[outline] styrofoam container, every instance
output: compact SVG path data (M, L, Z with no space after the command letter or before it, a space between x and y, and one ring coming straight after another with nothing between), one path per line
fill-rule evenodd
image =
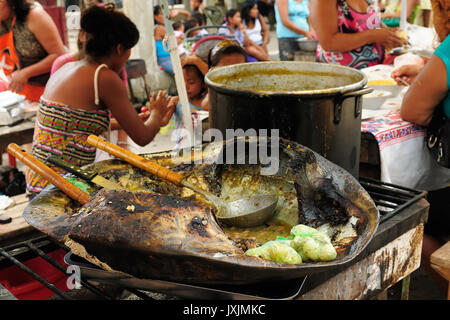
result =
M363 103L362 107L366 109L368 109L375 110L380 108L386 100L387 99L392 97L392 92L385 90L381 90L377 89L372 92L372 93L364 95L362 104Z
M392 80L393 84L387 84L389 83L383 84L377 84L377 82L371 81L368 82L368 87L370 87L374 89L374 91L387 91L391 93L391 98L399 97L401 93L405 88L405 86L400 86L395 83L396 82Z

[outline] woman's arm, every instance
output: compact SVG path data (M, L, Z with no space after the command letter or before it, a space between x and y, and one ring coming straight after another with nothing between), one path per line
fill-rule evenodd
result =
M244 41L243 45L244 47L251 46L257 46L248 36L245 25L242 22L239 26L239 28L241 31L244 37Z
M433 55L429 62L428 62L419 74L408 90L403 99L401 109L401 116L405 121L409 121L423 126L427 126L432 118L433 111L446 96L448 92L447 83L447 73L445 64L438 56Z
M166 30L164 26L159 25L155 27L154 34L155 40L163 40L166 34Z
M200 71L205 76L208 71L208 65L196 55L192 55L194 56L186 56L181 59L181 64L183 68L186 65L195 65Z
M263 40L262 47L266 48L267 45L270 39L270 33L269 29L266 24L262 15L260 13L258 18L260 22L262 30Z
M113 117L110 121L110 126L111 130L120 130L122 129L118 121L114 118ZM150 112L146 111L147 112L142 112L138 114L138 116L141 120L145 122L149 117L150 116Z
M27 20L28 27L42 46L48 53L47 57L36 63L20 70L14 73L10 85L10 89L14 91L20 92L27 83L30 78L50 72L54 61L57 57L65 53L65 49L57 28L51 17L41 8L33 8L29 13Z
M171 18L175 18L176 16L180 14L185 16L187 20L191 18L191 13L189 11L182 9L173 9L171 10L170 11L170 16Z
M167 124L171 117L178 101L178 98L167 98L164 93L159 92L158 95L154 94L150 106L150 115L146 121L141 120L129 101L126 89L119 77L113 71L104 69L100 72L99 79L99 90L100 98L112 113L122 129L127 133L134 142L141 146L144 146L151 142L159 131L160 127Z
M308 24L309 26L309 30L310 36L311 37L307 38L312 40L315 39L314 31L311 20L311 16L309 15L307 19ZM312 7L311 6L311 1L309 1L308 4L308 9L311 14Z
M277 0L275 5L277 6L281 21L282 24L287 28L294 32L302 35L306 37L308 37L309 32L308 31L301 28L292 22L289 18L288 4L288 0Z
M58 30L52 19L43 9L37 8L31 10L27 19L27 23L30 30L39 42L47 52L48 56L39 62L22 70L27 70L29 77L32 77L50 72L52 64L56 58L66 52Z
M311 6L311 21L318 37L319 42L324 50L328 51L343 52L350 51L369 43L381 43L390 47L396 47L402 44L403 40L392 31L386 28L374 29L356 33L340 33L338 27L337 0L313 0Z
M408 0L407 3L407 20L409 20L411 18L412 14L413 13L415 8L419 5L419 0ZM412 23L413 23L413 21L409 22Z

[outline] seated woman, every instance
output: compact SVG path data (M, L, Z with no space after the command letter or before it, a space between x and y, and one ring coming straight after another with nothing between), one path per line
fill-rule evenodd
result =
M197 12L198 13L195 13L191 16L198 22L198 26L206 26L207 24L207 20L205 15ZM204 36L208 35L208 31L205 29L200 29L199 33L196 35L203 36Z
M226 21L223 25L231 28L234 32L236 39L240 44L240 45L245 46L247 52L259 52L261 57L266 55L266 53L262 47L258 46L252 42L249 38L245 27L242 22L240 11L233 9L229 9L226 14ZM218 33L227 35L231 35L233 33L227 28L219 28ZM250 62L254 62L259 61L251 56L247 58Z
M48 80L51 67L55 59L60 55L65 53L64 46L56 26L51 17L39 6L32 4L26 0L4 0L0 2L0 60L2 64L0 67L6 75L11 77L8 89L23 95L29 100L37 102L44 91L45 86Z
M313 27L318 37L319 42L316 57L319 62L334 63L359 69L383 63L385 52L385 46L393 48L400 46L406 41L396 34L396 30L381 27L381 23L374 7L369 0L332 0L330 1L312 1L311 6L311 15Z
M123 14L115 10L111 4L103 7L94 6L83 12L81 19L81 29L86 33L85 58L79 61L69 62L59 69L49 80L42 97L37 117L37 130L32 148L32 154L45 164L48 155L56 155L68 163L78 166L82 166L94 162L96 150L85 141L90 134L100 135L109 129L110 112L133 141L142 146L152 141L160 128L168 123L176 105L178 98L167 98L165 92L154 93L151 101L149 117L145 122L139 118L129 100L126 89L118 75L123 68L130 55L131 49L138 42L139 33L135 25ZM38 193L48 185L47 181L28 169L26 175L28 192ZM64 174L63 170L55 168L59 173Z
M434 17L434 26L441 42L429 61L423 68L417 67L403 66L393 72L392 76L396 79L403 77L412 82L402 101L401 113L402 119L424 126L428 126L432 118L433 113L438 106L442 106L446 116L450 118L450 99L449 95L450 85L450 25L448 17L450 16L450 2L445 0L431 0ZM428 220L424 227L424 240L422 250L422 266L437 282L445 291L449 283L437 274L430 265L430 255L450 239L450 204L448 200L450 196L450 186L442 189L429 191L427 196L430 206Z
M268 52L267 45L270 39L270 35L269 30L263 18L259 13L257 3L252 0L247 0L243 5L241 11L241 18L246 31L242 33L246 36L243 44L247 53L260 61L270 61L273 60L269 57ZM245 29L242 27L241 31Z

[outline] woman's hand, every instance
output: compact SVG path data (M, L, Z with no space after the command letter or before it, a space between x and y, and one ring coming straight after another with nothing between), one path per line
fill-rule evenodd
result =
M404 65L392 71L391 76L397 83L399 85L404 85L403 81L407 82L410 86L417 76L423 68L423 65Z
M159 91L158 93L154 93L150 101L150 112L149 121L155 121L160 127L167 125L171 118L176 106L178 102L178 97L168 97L166 91Z
M309 31L307 31L304 36L309 40L315 40L314 33Z
M146 111L144 112L142 112L138 114L138 116L141 120L145 122L150 116L150 112Z
M261 47L268 55L268 50L266 42L265 44L264 42L261 46Z
M373 32L374 36L374 42L383 44L385 47L390 48L394 48L399 47L406 43L406 40L396 34L396 29L392 30L388 28L381 28L377 29L371 30Z
M166 126L169 122L174 112L179 100L179 97L169 97L169 100L168 100L166 113L163 118L162 118L160 123L160 127Z
M24 68L23 70L19 70L13 73L12 74L11 81L10 81L8 89L14 92L18 93L22 91L27 83L28 83L29 77L27 72Z
M156 117L158 124L163 117L164 117L165 113L165 109L167 105L168 101L167 92L165 91L157 91L159 92L154 92L151 98L150 97L149 105L150 119L155 119Z

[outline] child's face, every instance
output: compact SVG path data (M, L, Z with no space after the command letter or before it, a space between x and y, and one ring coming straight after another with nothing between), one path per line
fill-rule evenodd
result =
M204 88L204 82L197 71L193 68L191 67L187 67L189 68L183 68L183 73L186 86L187 95L189 99L195 98L199 97L202 92Z
M161 10L159 14L154 16L154 19L158 24L163 25L164 25L164 17L162 12Z
M240 12L238 12L240 11L236 12L234 16L231 18L230 23L233 25L238 26L242 23L240 22L242 21Z
M192 0L190 1L191 9L196 9L200 7L201 3L197 0Z
M200 32L200 29L199 29L189 32L188 36L189 38L194 37ZM197 24L192 28L199 27L199 25Z
M178 27L177 31L181 31L183 34L185 31L184 24L181 24L179 28Z
M238 53L233 53L229 54L222 56L216 65L217 67L220 66L225 66L238 64L243 63L247 62L246 61L245 57L242 54Z
M257 18L259 14L259 13L256 3L252 8L249 13L250 17L255 18Z

